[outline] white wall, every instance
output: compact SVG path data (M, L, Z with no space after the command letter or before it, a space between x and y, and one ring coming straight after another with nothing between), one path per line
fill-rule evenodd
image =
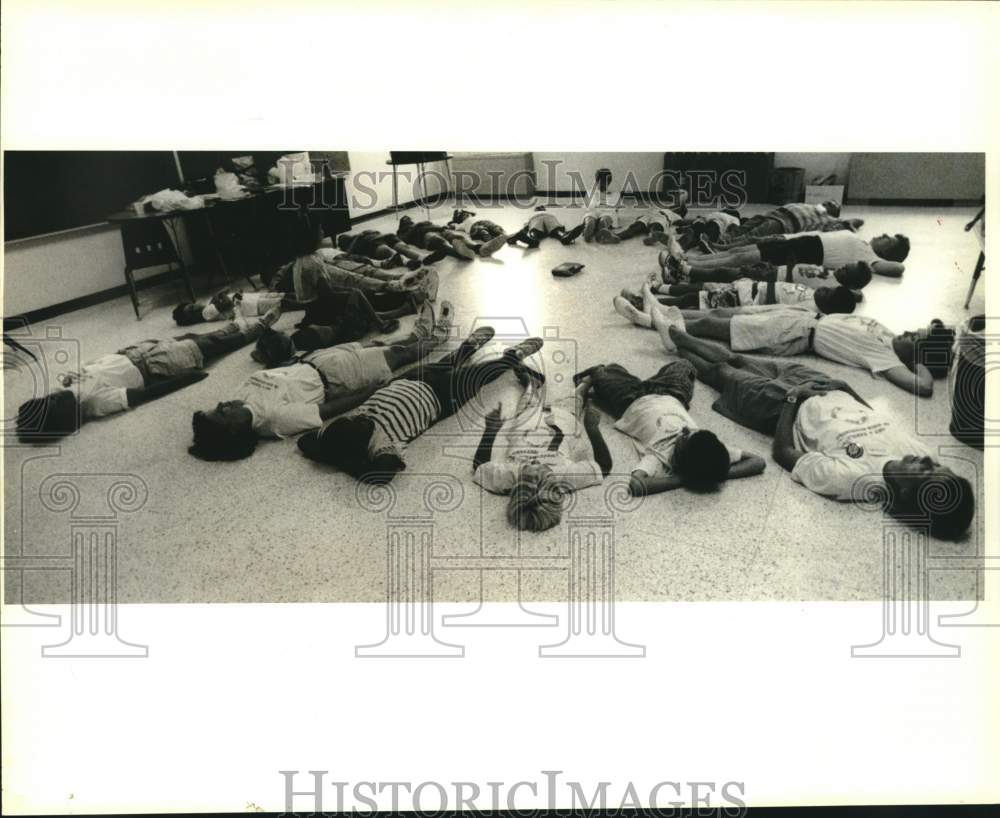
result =
M849 173L851 153L794 153L786 152L784 153L775 153L774 162L774 167L796 167L805 169L805 184L810 184L814 178L832 173L837 175L837 184L843 185L847 183Z
M385 163L389 160L389 152L363 152L349 151L350 172L346 184L350 215L355 218L392 207L392 168ZM409 204L419 198L421 189L416 180L419 168L415 165L397 167L399 205ZM433 196L451 188L451 183L445 178L446 162L426 163L426 195Z
M62 235L6 243L4 249L3 315L9 317L124 285L124 258L119 228L110 225L69 232ZM136 276L141 280L167 267L143 269Z
M642 191L650 190L650 182L663 170L663 153L622 153L593 153L571 152L549 153L534 152L533 156L537 191L571 191L574 185L570 173L579 173L587 190L592 188L596 171L603 167L611 170L613 178L608 190L617 192L621 190L630 171L634 179L634 187Z

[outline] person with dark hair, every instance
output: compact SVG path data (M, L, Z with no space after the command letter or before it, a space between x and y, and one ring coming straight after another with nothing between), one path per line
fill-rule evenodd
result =
M437 422L453 414L476 395L481 388L512 369L524 384L529 377L542 380L543 376L526 366L522 361L542 348L541 338L529 338L506 350L501 358L474 365L462 365L494 336L493 327L481 327L473 332L456 351L439 361L429 364L425 363L381 388L351 413L328 422L318 431L308 433L299 439L298 446L305 456L315 461L332 465L367 483L386 483L406 467L404 455L406 445Z
M607 226L601 226L597 229L595 237L597 244L616 244L633 237L642 235L646 236L645 243L650 244L660 241L675 223L680 222L683 217L680 213L667 209L650 210L637 216L621 230L614 230ZM582 224L568 234L566 244L574 239L583 232L586 225Z
M640 459L631 474L630 490L633 495L651 494L683 487L699 490L711 488L727 480L757 475L764 471L765 464L762 458L725 444L712 432L700 429L689 413L695 379L695 369L688 361L678 360L666 364L652 377L642 381L618 364L599 365L578 373L573 380L580 386L589 385L596 401L616 419L615 428L631 437Z
M716 309L704 312L680 310L681 322L662 312L678 308L661 306L646 285L644 289L644 311L626 315L639 326L656 329L667 351L674 352L670 326L680 327L693 336L721 341L735 351L777 356L792 356L809 352L832 361L869 370L874 377L883 377L897 387L922 397L933 395L933 375L918 356L918 341L924 340L923 358L950 362L950 350L945 348L948 335L928 330L895 334L873 318L851 314L818 315L810 310L792 306L774 305Z
M453 310L449 302L443 302L441 320L435 324L433 309L425 304L410 337L383 345L373 342L344 344L299 355L292 340L284 333L265 334L259 341L252 357L270 368L253 374L239 387L233 399L221 402L212 410L195 412L192 421L194 440L188 452L200 459L231 461L251 456L259 437L285 438L319 427L326 421L358 406L378 389L390 381L396 371L419 360L448 337Z
M563 245L571 244L576 236L572 234L567 234L565 226L556 216L548 212L546 206L540 205L535 207L535 211L521 230L507 238L506 243L511 245L522 243L530 249L536 249L542 240L547 237L557 238Z
M685 279L697 282L711 280L720 268L735 268L765 262L779 266L793 267L797 264L811 264L834 270L859 262L866 262L873 273L890 277L901 277L905 269L902 263L909 251L909 240L899 233L894 237L883 234L867 242L850 231L841 230L827 233L808 233L772 237L758 240L752 244L713 254L694 256L668 250L667 269L674 279L673 284Z
M19 407L16 429L23 440L40 440L57 438L76 432L83 422L131 409L197 382L208 376L202 370L206 364L254 341L279 318L280 310L275 308L252 324L242 321L232 323L221 329L205 334L188 333L168 340L148 340L137 343L83 365L78 372L62 375L61 382L65 389L26 402Z
M473 481L488 491L511 496L507 508L507 520L520 530L543 531L560 522L563 496L568 493L599 484L610 473L613 463L599 427L599 415L587 405L586 396L590 383L586 381L579 384L574 395L572 409L559 405L542 405L542 392L534 382L529 381L512 417L503 420L500 406L486 415L484 432L473 461ZM495 442L499 436L501 442L500 451L495 450ZM586 440L581 433L581 425L586 434Z
M502 237L504 244L508 236L503 227L488 219L478 219L470 223L468 220L476 216L475 212L462 209L454 209L452 218L448 226L453 229L466 232L472 240L485 244L492 241L499 241Z
M423 260L423 264L431 264L450 256L463 260L472 260L478 257L490 257L507 243L505 238L496 237L484 242L475 241L468 235L450 225L445 226L437 225L430 221L414 222L411 217L404 215L400 220L396 233L400 238L412 245L431 252Z
M734 354L715 343L702 341L674 328L669 331L680 355L695 366L699 379L721 393L712 409L750 429L774 436L772 451L774 459L791 474L792 479L818 494L840 500L867 502L880 495L886 497L887 513L927 528L933 537L956 540L966 532L975 515L975 490L970 482L935 460L932 452L891 415L874 410L847 384L799 363L761 360Z

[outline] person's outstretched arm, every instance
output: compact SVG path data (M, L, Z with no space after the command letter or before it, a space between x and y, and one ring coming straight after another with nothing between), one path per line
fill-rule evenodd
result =
M208 372L202 370L190 369L171 377L159 380L140 388L130 388L126 390L126 396L129 407L133 408L176 391L200 381L208 377Z
M583 410L583 417L584 427L594 453L594 458L601 470L603 477L607 477L613 466L612 458L599 427L599 414L592 408L586 405Z
M892 261L883 260L879 259L870 265L873 273L887 277L897 278L902 277L906 267L901 263Z
M328 420L353 409L360 405L378 390L379 384L373 384L357 390L335 394L319 405L320 418L324 421Z
M763 473L766 467L766 463L763 458L757 455L744 452L743 456L737 463L731 464L727 476L727 480L738 479L757 475Z
M905 391L910 392L920 397L929 397L933 395L933 377L927 368L920 364L916 364L915 371L911 371L905 365L901 364L883 372L889 382Z
M479 445L473 459L473 471L492 460L492 450L496 437L504 423L501 413L501 403L497 407L486 415L484 432Z
M643 471L637 470L632 472L629 484L630 493L634 496L646 496L680 488L682 484L681 480L673 474L666 474L654 477L648 475Z

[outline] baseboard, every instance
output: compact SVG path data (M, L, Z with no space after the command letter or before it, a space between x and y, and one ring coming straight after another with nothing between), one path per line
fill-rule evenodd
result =
M981 206L982 198L972 199L910 199L888 198L874 198L858 199L847 197L844 205L871 206L897 206L942 207L970 207Z
M31 324L122 297L129 295L129 287L125 284L27 312L3 318L5 332L9 329L19 329ZM177 272L166 271L136 280L137 290L141 290L174 280L181 281ZM188 266L189 274L192 268Z

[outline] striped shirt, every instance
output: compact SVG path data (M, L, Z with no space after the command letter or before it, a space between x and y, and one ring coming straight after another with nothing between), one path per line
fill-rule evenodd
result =
M903 365L893 349L894 333L873 318L851 314L832 314L821 317L816 324L813 341L813 349L817 355L836 362L869 370L874 376L890 369Z
M401 455L406 443L419 436L435 422L441 413L440 403L431 388L422 381L402 379L391 382L380 389L353 412L351 416L366 416L374 422L376 429L369 448L372 453L385 448L395 448Z
M791 203L779 208L791 217L794 227L794 232L801 232L819 230L827 217L825 211L820 210L819 206L813 204Z

